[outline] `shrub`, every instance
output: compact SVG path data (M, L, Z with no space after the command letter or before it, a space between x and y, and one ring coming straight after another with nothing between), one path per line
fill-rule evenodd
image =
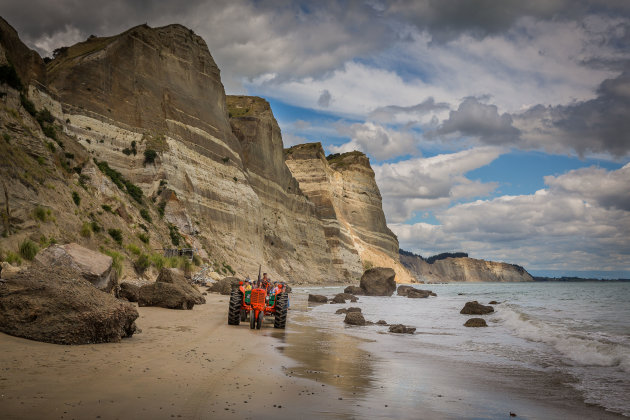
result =
M108 163L104 161L98 161L95 157L94 162L100 170L114 182L121 190L126 191L135 200L140 203L142 203L143 193L141 189L123 177L121 173L109 167Z
M177 227L171 224L169 224L169 232L173 246L179 246L180 242L180 235Z
M64 154L67 159L74 159L74 157L75 157L73 153L65 152Z
M167 260L168 267L173 268L180 268L180 264L181 262L180 257L176 257L175 256L171 257L168 257Z
M40 206L37 206L34 210L33 214L35 218L35 219L39 220L43 222L46 222L47 218L48 213L49 215L50 210L48 210Z
M94 233L98 233L102 231L104 229L95 221L90 222L91 228Z
M54 153L56 150L56 148L54 144L55 143L49 142L46 143L50 151Z
M81 201L81 197L79 195L76 191L73 191L72 194L72 198L74 202L77 206L79 206Z
M125 247L131 252L131 253L137 256L139 256L142 252L140 248L134 244L130 244Z
M148 234L144 233L138 233L137 235L138 237L143 243L148 244L150 239Z
M140 214L143 219L150 223L152 222L152 219L150 214L148 210L144 208L140 210Z
M149 257L151 262L156 268L158 271L160 270L166 265L167 261L165 257L159 254L151 254Z
M163 217L165 212L165 210L166 202L160 202L157 207L160 217Z
M3 139L8 143L10 143L11 138L9 134L7 133L3 133ZM160 184L160 186L162 182L161 180Z
M5 258L6 262L13 264L21 265L22 261L20 255L12 251L8 251Z
M146 232L148 233L148 230L147 226L141 223L138 226Z
M122 235L122 231L119 229L108 229L108 234L120 245L122 245L122 239L123 239Z
M40 248L34 242L29 239L25 239L19 246L19 252L22 257L30 261L33 259L38 252Z
M24 93L20 93L20 99L21 103L24 108L30 115L35 116L36 116L37 111L33 102L28 99Z
M57 136L55 128L51 125L47 125L47 126L42 127L42 130L45 135L50 138L56 141L57 141ZM63 148L62 144L58 144L61 145L59 146Z
M201 266L202 262L200 257L196 254L194 255L193 256L193 260L192 258L193 263L197 266Z
M144 273L144 272L151 264L149 258L146 254L142 254L135 260L134 265L134 267L138 273Z
M107 205L108 204L105 204L101 205L102 209L107 212L110 213L112 213L112 209L111 206Z
M132 154L132 150L128 148L126 148L122 150L123 153L128 156Z
M54 117L46 107L38 112L37 113L36 118L39 124L43 127L45 122L46 123L50 124L54 123L55 119Z
M92 231L92 227L90 223L86 222L85 221L82 225L80 232L80 236L88 238L91 237Z
M115 251L108 250L103 248L100 249L102 253L111 257L113 261L112 266L116 272L119 278L121 277L123 270L123 265L122 263L124 259L123 255Z
M144 151L144 164L153 164L157 156L157 152L155 150L151 149L148 149Z
M229 157L225 157L223 159L222 157L222 161L225 163L228 163L230 159Z
M229 265L225 263L223 263L223 267L233 275L235 274L235 272L230 265Z

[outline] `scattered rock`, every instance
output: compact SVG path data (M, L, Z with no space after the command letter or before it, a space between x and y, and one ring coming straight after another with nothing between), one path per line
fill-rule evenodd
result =
M201 304L205 303L205 299L201 293L185 279L184 274L181 270L172 268L163 268L160 273L155 283L143 286L139 289L139 297L138 302L139 306L157 306L172 309L192 309L195 304Z
M464 325L466 327L487 327L487 325L486 321L482 318L471 318L466 321Z
M392 268L377 267L365 271L360 281L360 287L364 292L365 295L372 296L391 296L396 291L395 272Z
M117 290L118 286L117 272L112 268L113 258L99 252L88 249L75 243L70 243L63 245L52 245L37 254L34 260L45 266L56 265L65 265L70 267L98 289L109 293Z
M7 262L1 262L0 265L0 279L9 279L14 277L22 270L18 267L16 267L12 265Z
M402 296L406 296L409 298L427 298L430 296L437 296L435 293L429 290L417 289L411 286L406 286L402 285L404 286L399 286L397 290L397 294Z
M231 295L232 286L237 284L240 280L235 277L226 277L213 283L208 287L207 291L224 295Z
M332 299L330 303L337 304L341 303L345 303L346 300L350 300L353 303L358 301L357 297L351 294L345 293L339 293Z
M380 320L375 323L378 325L380 325L385 326L390 325L384 320Z
M489 302L489 305L494 305L498 304L498 302L494 300L493 300Z
M130 304L117 299L109 293L104 293L95 288L82 274L71 266L57 263L58 264L44 265L36 261L28 270L24 270L15 276L0 283L0 331L12 335L29 339L59 344L82 344L112 342L119 342L122 338L132 336L136 330L135 320L139 317L137 310Z
M346 293L354 295L362 295L365 293L363 289L360 288L362 287L350 285L352 286L348 286L344 289L344 293Z
M512 412L511 412L508 414L512 417L517 417L516 413Z
M363 326L366 325L366 321L363 316L361 312L348 312L344 320L344 323L351 325Z
M464 307L460 312L460 314L477 315L482 315L494 312L493 307L480 304L476 301L472 301L466 303Z
M416 328L403 325L404 324L394 324L396 325L391 325L389 328L389 332L396 333L412 334L415 332Z
M118 295L120 298L124 298L131 302L138 302L139 292L140 287L133 284L126 282L120 283L120 289Z
M308 298L308 302L319 303L327 303L328 299L326 296L321 295L317 295L309 294Z
M336 314L346 314L352 312L361 312L361 308L355 307L348 307L350 308L345 308L339 309L334 313Z

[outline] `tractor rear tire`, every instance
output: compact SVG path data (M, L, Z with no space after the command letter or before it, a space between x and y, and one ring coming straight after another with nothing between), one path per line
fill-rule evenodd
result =
M251 310L249 316L250 314L250 329L254 329L256 325L255 311L253 310Z
M243 293L238 289L236 289L231 292L229 304L228 319L228 325L239 325L240 321L240 315L243 299Z
M241 309L240 312L240 320L241 322L245 322L247 319L247 317L248 313L246 309Z
M259 312L258 318L256 322L256 329L261 329L263 323L264 315L264 311L260 311L262 312Z
M285 293L280 293L276 298L275 311L274 328L283 329L285 328L286 324L288 305L288 295Z

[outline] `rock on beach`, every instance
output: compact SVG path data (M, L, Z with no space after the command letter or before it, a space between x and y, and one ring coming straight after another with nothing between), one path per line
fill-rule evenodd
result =
M365 295L370 296L391 296L396 291L395 272L392 268L377 267L376 268L372 268L364 272L360 281L360 288L363 290Z
M483 315L494 312L493 306L488 306L480 304L476 301L467 302L460 312L461 314L476 315Z
M202 304L206 302L202 294L192 285L185 279L183 271L172 268L163 268L160 273L155 283L142 286L139 291L139 295L138 302L139 306L156 306L171 309L192 309L195 304Z

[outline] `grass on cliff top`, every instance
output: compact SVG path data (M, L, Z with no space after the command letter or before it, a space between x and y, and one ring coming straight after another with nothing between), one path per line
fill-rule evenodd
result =
M230 118L236 118L256 115L270 109L268 102L264 99L259 97L245 96L238 96L228 95L226 98L226 104Z
M51 61L47 64L47 71L51 74L56 72L68 66L72 66L71 61L75 58L90 54L103 49L116 37L92 37L87 40L69 47L61 47L65 50L60 53Z

